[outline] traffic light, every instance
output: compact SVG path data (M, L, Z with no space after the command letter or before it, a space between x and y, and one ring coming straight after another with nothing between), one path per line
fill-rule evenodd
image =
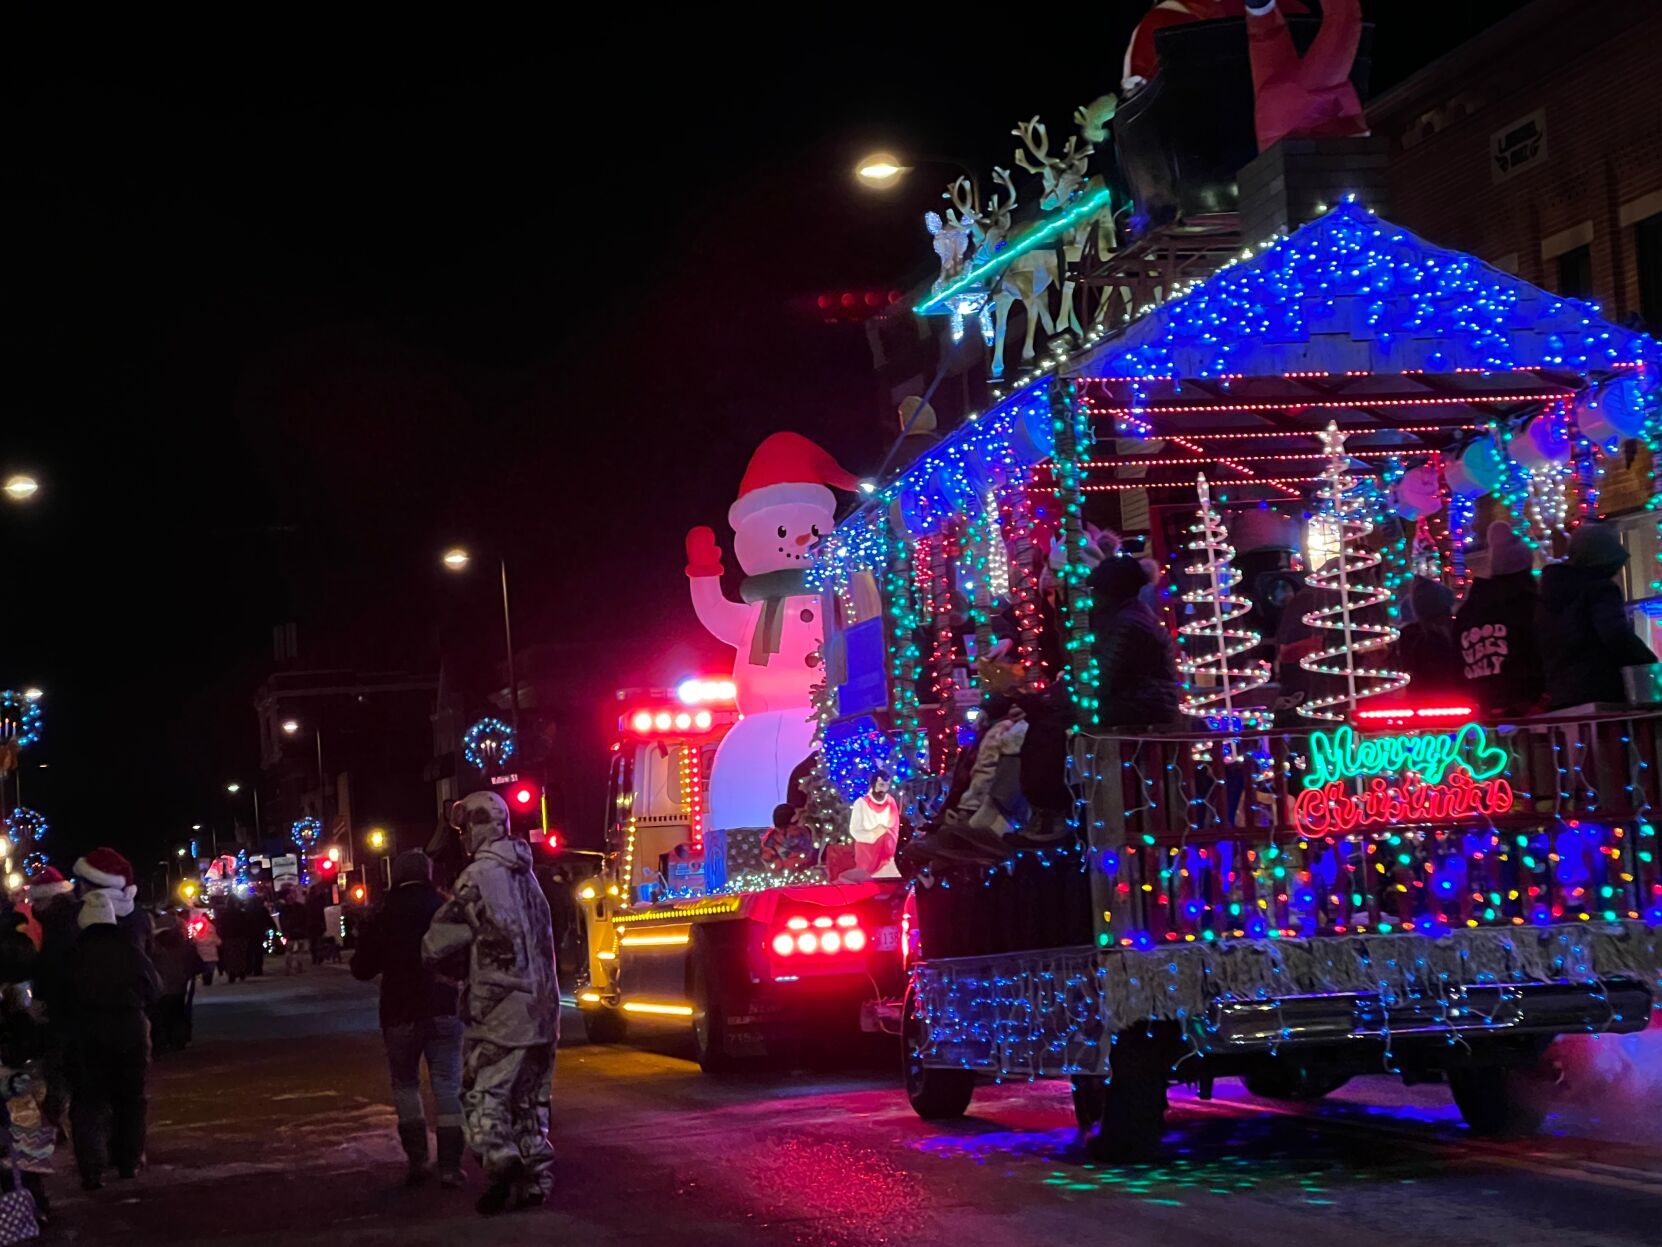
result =
M541 794L539 786L530 781L519 781L511 786L508 793L508 805L512 813L536 816L540 821L540 802Z

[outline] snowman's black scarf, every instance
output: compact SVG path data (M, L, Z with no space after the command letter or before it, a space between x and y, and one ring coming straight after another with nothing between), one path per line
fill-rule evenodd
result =
M809 592L805 570L787 569L745 577L740 586L741 597L746 604L763 604L761 620L753 635L749 658L751 665L765 666L769 657L780 652L786 599Z

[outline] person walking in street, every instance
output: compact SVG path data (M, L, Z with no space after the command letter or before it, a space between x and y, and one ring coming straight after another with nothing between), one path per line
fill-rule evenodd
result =
M304 972L308 940L308 915L306 906L297 889L290 889L279 909L278 918L282 938L284 942L284 964L285 974L291 975Z
M193 942L184 935L177 922L164 922L155 932L152 960L158 974L160 995L153 1013L152 1031L154 1053L185 1049L191 1038L191 1017L195 982L204 965Z
M77 920L82 931L65 961L65 978L58 995L67 1005L71 1132L83 1190L100 1189L103 1170L112 1162L122 1179L134 1177L144 1152L147 1107L145 1081L150 1052L148 1010L159 999L160 984L152 963L118 925L113 902L107 890L95 890L84 896Z
M43 1111L54 1128L62 1124L69 1100L67 1065L67 1002L58 996L67 976L67 958L80 933L76 918L80 903L74 895L74 883L51 865L45 866L27 886L33 916L41 929L41 946L34 970L33 990L45 1013L44 1054L46 1093Z
M462 1183L463 1121L460 1094L462 1025L457 1013L458 996L455 978L423 963L422 944L430 922L444 901L431 882L431 861L417 848L400 854L392 865L392 890L364 926L349 967L354 977L364 982L381 977L379 1014L391 1080L398 1135L408 1161L407 1184L418 1185L427 1177L428 1137L421 1095L421 1063L425 1060L436 1111L437 1168L440 1184L451 1188Z
M552 1185L553 1150L548 1138L550 1084L559 1028L560 1006L550 910L533 873L530 845L511 836L507 804L493 792L477 792L460 801L459 822L471 862L457 878L453 897L436 912L422 945L423 962L433 967L465 951L467 961L461 1015L464 1025L462 1099L466 1140L492 1183L476 1205L485 1214L543 1203Z
M243 902L248 922L250 975L262 978L267 939L278 930L271 912L264 899L258 895L251 895Z
M321 964L324 951L324 940L327 933L326 911L329 903L328 890L325 885L314 885L306 896L306 937L310 953L311 963L314 967Z
M219 967L222 938L208 909L188 910L186 931L198 954L201 964L201 980L204 987L210 986Z

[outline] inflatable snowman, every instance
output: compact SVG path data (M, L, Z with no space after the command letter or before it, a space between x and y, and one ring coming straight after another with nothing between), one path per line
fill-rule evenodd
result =
M718 746L709 784L708 817L710 827L726 829L770 827L773 808L785 800L790 774L812 751L811 688L818 678L823 629L821 597L805 583L813 543L833 528L836 500L830 487L853 491L858 481L815 443L795 433L775 433L754 452L728 515L738 562L745 574L739 603L728 600L721 587L722 559L711 527L693 528L686 540L691 598L699 620L714 637L735 648L734 676L740 720Z

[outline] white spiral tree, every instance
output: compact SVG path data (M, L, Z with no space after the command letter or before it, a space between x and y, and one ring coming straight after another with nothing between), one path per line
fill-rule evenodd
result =
M1381 555L1365 547L1364 540L1373 530L1368 501L1359 481L1350 473L1344 447L1345 436L1332 422L1322 436L1327 459L1318 491L1321 521L1329 525L1336 553L1307 577L1311 587L1336 595L1336 601L1303 615L1303 623L1332 634L1323 647L1299 659L1302 669L1337 681L1330 691L1320 688L1298 708L1304 716L1336 722L1344 722L1360 700L1401 690L1409 681L1405 673L1359 662L1365 655L1389 648L1399 638L1399 630L1385 621L1385 609L1394 597L1372 574L1383 561Z
M1262 634L1237 623L1252 610L1252 601L1235 592L1241 574L1232 566L1236 552L1218 512L1212 506L1208 481L1202 473L1196 479L1200 505L1187 548L1195 558L1184 568L1195 584L1181 599L1195 617L1178 628L1182 650L1180 669L1189 681L1181 709L1185 714L1199 717L1221 715L1228 719L1235 714L1239 697L1269 682L1269 664L1263 660L1241 661L1243 656L1261 645Z

